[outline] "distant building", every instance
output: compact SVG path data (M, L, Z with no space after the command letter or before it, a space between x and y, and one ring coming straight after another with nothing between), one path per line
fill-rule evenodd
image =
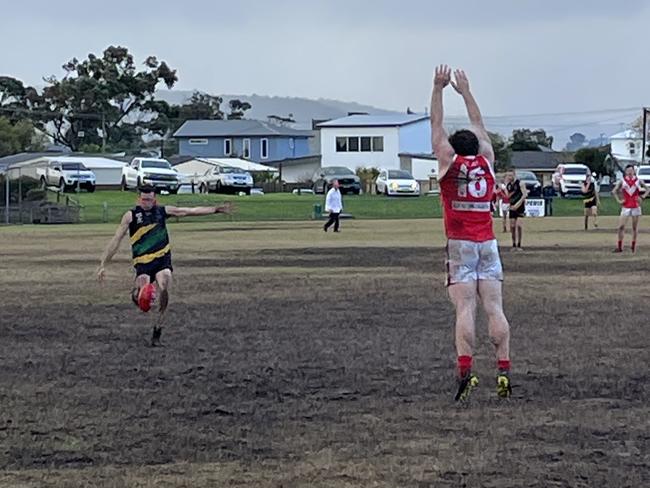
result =
M531 171L536 174L543 186L551 185L553 173L559 164L570 164L575 163L574 153L570 152L548 151L513 151L511 154L511 164L516 170Z
M641 164L643 153L642 149L643 141L642 133L633 129L629 129L614 135L610 137L611 149L611 154L620 166L624 166L627 164ZM645 163L650 162L647 152L650 148L650 141L646 141L646 152Z
M173 136L179 141L179 155L209 158L240 158L264 164L288 158L304 157L310 155L309 140L312 136L311 131L294 129L256 120L189 120L184 123Z
M320 131L322 166L345 166L352 170L362 167L400 169L400 153L431 153L431 130L428 116L411 114L378 115L357 114L318 124Z

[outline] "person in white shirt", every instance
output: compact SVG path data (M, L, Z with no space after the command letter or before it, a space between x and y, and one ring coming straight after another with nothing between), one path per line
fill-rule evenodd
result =
M339 217L343 207L341 194L339 188L339 184L338 180L332 180L332 187L328 192L326 196L325 208L326 212L329 212L329 219L324 226L324 231L327 232L329 227L334 223L334 232L339 232Z

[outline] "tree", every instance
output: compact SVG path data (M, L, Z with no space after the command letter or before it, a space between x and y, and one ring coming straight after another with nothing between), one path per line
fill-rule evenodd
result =
M510 166L511 158L511 152L507 140L497 133L488 132L495 156L495 169L498 171L504 171Z
M379 175L380 172L376 167L362 168L361 167L356 169L356 174L362 182L364 192L370 193L372 186Z
M124 146L125 139L131 142L138 139L148 122L156 117L154 95L157 85L162 82L171 89L177 80L176 71L153 56L146 58L143 69L138 70L133 57L125 47L109 46L100 57L90 54L83 62L74 58L63 66L66 75L60 80L53 76L46 78L47 85L41 94L29 91L25 105L30 111L36 127L48 135L56 142L75 150L84 144L102 144L102 134L108 144Z
M17 153L28 151L35 151L42 150L44 145L43 141L36 132L31 122L26 119L16 122L14 125L9 118L4 117L0 117L0 157Z
M229 105L231 112L227 115L228 120L242 120L246 111L252 108L251 104L247 102L243 102L237 99L233 99L229 101Z
M546 132L542 129L531 130L529 129L516 129L512 131L512 136L510 140L510 149L513 151L541 151L540 146L551 148L553 143L553 136L547 136Z
M586 146L587 144L587 140L585 135L581 133L575 133L570 136L570 141L566 145L565 149L568 151L576 151Z
M614 169L611 165L607 163L607 157L610 151L610 145L598 148L582 148L575 152L574 158L576 162L584 164L588 166L592 172L594 172L599 175L614 175Z

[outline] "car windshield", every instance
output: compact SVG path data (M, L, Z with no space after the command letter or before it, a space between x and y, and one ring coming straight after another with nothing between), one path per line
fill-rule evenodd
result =
M63 163L62 165L62 169L66 171L85 171L88 169L81 163Z
M238 174L243 173L243 171L237 168L233 167L222 167L221 169L221 173L228 174Z
M536 176L531 172L518 172L517 175L518 179L523 180L537 180Z
M171 165L166 161L150 160L142 160L142 165L141 163L142 168L146 168L167 169L171 169Z
M564 170L564 174L567 175L586 175L587 171L587 168L565 168Z
M388 173L388 177L391 179L413 179L413 178L407 171L397 170L390 170Z
M322 173L325 175L351 175L355 174L348 168L344 167L327 167L322 169Z
M643 168L639 168L638 173L640 175L650 175L650 167L641 167Z

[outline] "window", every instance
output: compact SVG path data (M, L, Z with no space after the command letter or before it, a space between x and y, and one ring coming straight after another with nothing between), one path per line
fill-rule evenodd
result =
M359 150L359 137L348 137L348 151L351 152L358 152Z
M370 152L371 150L371 137L361 137L360 140L360 144L361 152Z
M336 137L336 152L347 152L347 138L345 137Z
M231 156L232 154L232 139L224 139L224 155L227 156Z
M380 136L376 137L372 137L372 151L375 152L383 152L384 148L383 143L383 136Z
M249 139L244 139L243 142L243 158L246 159L250 158L251 144L251 140Z
M203 138L204 139L189 139L189 144L192 145L206 145L208 144L208 140Z
M261 159L268 159L268 139L265 138L260 140L260 153Z

